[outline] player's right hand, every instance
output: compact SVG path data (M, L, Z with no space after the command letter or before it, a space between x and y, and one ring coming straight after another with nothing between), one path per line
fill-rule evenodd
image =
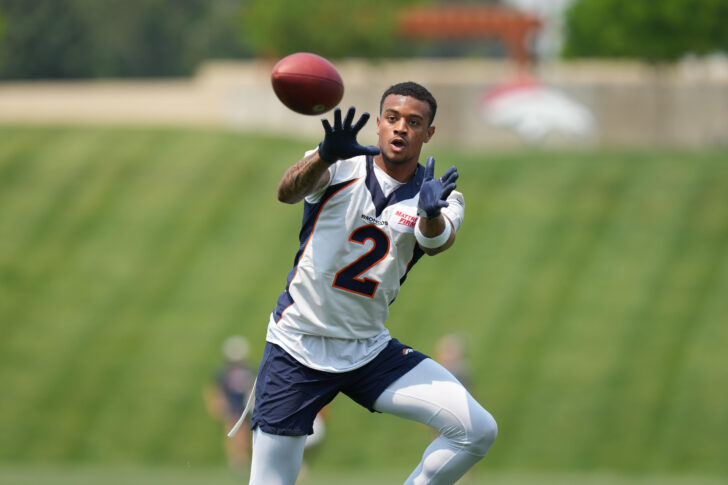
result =
M352 122L355 115L355 107L350 107L342 124L341 111L338 107L334 112L334 121L333 128L327 119L322 119L322 123L325 133L323 141L319 144L318 151L320 158L328 163L332 164L339 160L351 158L358 155L376 155L380 153L380 148L373 146L362 146L357 142L356 137L361 128L365 125L370 116L369 113L364 113L353 127Z

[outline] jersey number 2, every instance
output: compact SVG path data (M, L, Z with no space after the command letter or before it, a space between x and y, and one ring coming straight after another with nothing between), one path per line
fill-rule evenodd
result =
M363 244L368 240L373 241L373 246L369 251L353 262L339 271L335 276L333 284L334 287L372 298L373 297L380 282L367 278L361 278L361 275L384 259L389 250L389 239L383 231L372 225L367 225L359 228L352 232L349 240L359 244Z

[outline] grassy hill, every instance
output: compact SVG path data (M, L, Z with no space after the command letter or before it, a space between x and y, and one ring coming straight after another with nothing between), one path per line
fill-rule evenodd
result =
M430 146L438 160L440 170L457 163L466 200L466 220L454 249L440 256L425 259L413 270L392 310L390 329L400 340L431 354L437 336L452 331L467 335L473 379L472 390L498 420L501 432L485 466L495 469L599 470L728 474L728 353L728 166L725 152L475 153ZM224 132L123 128L27 127L1 126L0 131L0 463L117 463L214 465L222 462L221 429L205 412L201 389L219 364L221 340L233 333L243 333L254 342L254 359L260 358L268 315L282 289L296 249L301 208L277 203L274 189L285 168L315 143ZM406 467L416 462L431 434L424 428L386 416L370 414L340 397L332 407L328 438L316 461L326 468Z

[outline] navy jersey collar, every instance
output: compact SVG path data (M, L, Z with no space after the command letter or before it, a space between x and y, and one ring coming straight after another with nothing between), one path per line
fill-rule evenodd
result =
M418 163L415 174L411 180L399 187L387 197L385 197L374 173L374 157L369 155L366 158L366 185L371 195L376 211L376 216L379 217L385 208L398 202L412 198L419 193L424 175L424 167Z

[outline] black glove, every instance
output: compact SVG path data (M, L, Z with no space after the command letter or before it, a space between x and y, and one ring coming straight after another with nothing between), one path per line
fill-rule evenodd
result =
M418 216L433 219L439 216L442 208L446 207L450 204L445 200L456 187L455 182L459 176L457 169L453 166L439 179L434 179L434 167L435 161L433 157L428 157L425 166L425 174L419 194L418 209Z
M376 155L380 153L380 148L373 146L362 146L357 142L356 137L361 128L365 125L371 115L364 113L353 127L352 123L355 113L355 108L350 106L343 124L341 120L341 111L338 107L334 112L334 124L333 128L326 119L321 119L325 132L324 140L319 144L318 151L320 157L326 162L331 164L339 160L351 158L358 155Z

